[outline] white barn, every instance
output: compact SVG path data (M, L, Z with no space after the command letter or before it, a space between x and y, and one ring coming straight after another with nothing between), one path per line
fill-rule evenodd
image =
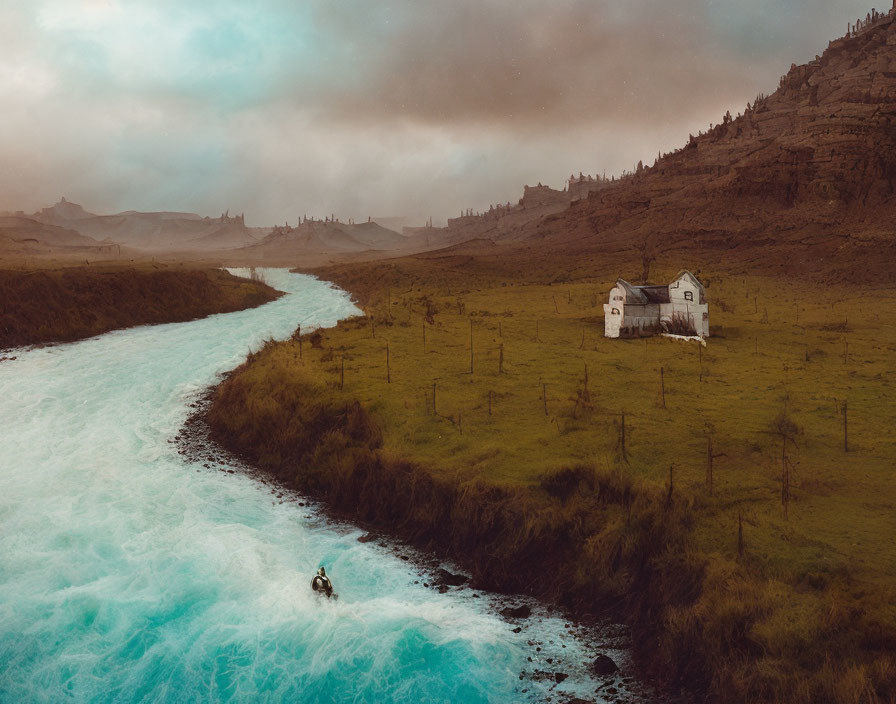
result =
M635 286L621 279L617 280L616 285L611 289L608 303L604 305L605 321L605 336L612 338L638 336L668 332L697 335L704 338L709 336L708 308L704 285L689 271L682 271L668 286L658 285Z

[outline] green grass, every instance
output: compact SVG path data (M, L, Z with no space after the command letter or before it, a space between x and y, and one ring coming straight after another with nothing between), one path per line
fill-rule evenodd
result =
M610 340L603 337L602 305L613 282L609 278L553 285L512 283L482 278L467 289L425 285L422 277L394 278L367 298L367 317L349 320L321 333L319 348L295 341L268 346L244 371L310 380L341 404L359 400L381 431L384 451L406 459L438 481L462 485L476 482L521 492L541 492L545 476L582 464L664 491L672 468L675 495L688 505L689 553L704 575L699 595L686 609L665 611L668 653L684 644L699 623L710 650L716 651L717 692L772 701L811 701L823 696L845 701L884 701L895 696L896 666L889 651L896 645L896 539L896 491L893 474L896 443L892 371L896 365L896 327L886 312L896 310L896 293L711 273L707 293L713 335L702 352L697 344L658 338ZM771 426L782 413L800 428L786 452L792 463L791 497L786 518L782 506L781 439ZM712 494L706 483L708 437L715 453ZM738 518L743 517L745 555L737 556ZM844 451L843 402L848 404L849 452ZM726 658L726 642L740 642L738 660ZM626 459L618 447L623 411L626 431ZM755 658L743 660L743 649L755 648ZM470 323L473 331L471 374Z

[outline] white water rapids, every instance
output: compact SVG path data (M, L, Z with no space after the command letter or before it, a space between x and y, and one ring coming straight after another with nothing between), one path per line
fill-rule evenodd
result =
M269 487L243 473L230 474L184 460L171 440L184 424L195 396L269 337L284 339L297 327L329 326L358 312L345 293L311 277L267 269L266 281L289 294L260 308L184 323L127 329L71 344L11 352L0 368L0 702L302 701L307 702L483 702L542 701L550 694L593 696L597 684L583 675L590 651L566 633L561 619L544 617L515 632L489 608L489 597L473 598L469 590L444 595L424 587L416 569L380 546L357 542L358 531L336 529L313 509L273 499ZM313 595L308 584L319 563L326 564L341 598L328 602ZM519 677L522 671L563 669L572 676L561 685ZM527 661L555 651L567 659L565 666ZM538 653L526 643L534 638L545 645Z

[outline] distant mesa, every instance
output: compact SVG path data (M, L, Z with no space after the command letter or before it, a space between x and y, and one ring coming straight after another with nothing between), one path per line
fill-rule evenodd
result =
M51 221L67 221L87 218L96 217L94 214L87 211L80 205L66 201L66 197L62 197L60 201L50 207L42 209L39 214L42 221L54 224L59 224Z

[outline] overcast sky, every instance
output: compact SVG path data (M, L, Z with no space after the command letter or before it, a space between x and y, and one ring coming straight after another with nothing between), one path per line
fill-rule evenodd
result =
M689 134L740 110L761 91L771 93L792 62L805 63L872 7L858 0L401 0L386 2L344 0L4 0L0 5L0 209L33 211L64 196L96 212L165 209L213 214L245 211L248 224L267 224L334 212L344 218L383 215L453 216L462 209L518 199L523 184L541 182L560 188L571 171L614 174L684 144Z

